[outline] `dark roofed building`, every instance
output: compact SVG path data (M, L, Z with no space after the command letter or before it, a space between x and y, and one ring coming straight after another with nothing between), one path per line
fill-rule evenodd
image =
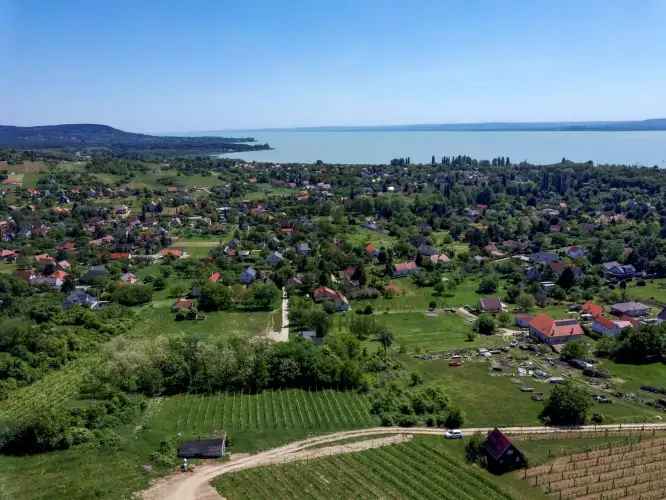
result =
M499 429L495 428L493 431L489 432L484 445L487 457L488 465L488 470L494 473L502 473L526 466L527 462L525 457L521 451L513 445L507 436L502 433Z
M503 305L501 301L498 297L482 297L479 302L479 307L481 312L492 313L500 313L503 309Z
M650 307L644 304L637 302L631 301L629 302L619 303L611 305L611 313L617 316L627 316L636 317L647 316L650 311Z
M89 308L94 308L98 303L97 299L83 290L78 289L71 292L63 302L63 306L66 310L76 305L78 305Z
M184 442L178 449L178 457L191 459L192 458L220 458L224 456L226 443L226 437L221 438L197 440Z

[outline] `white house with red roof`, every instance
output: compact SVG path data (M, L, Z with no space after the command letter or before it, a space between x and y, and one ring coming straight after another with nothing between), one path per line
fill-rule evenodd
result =
M565 343L583 336L583 330L577 320L573 319L568 319L556 320L545 314L540 314L533 317L528 326L531 335L542 342L549 345L555 345Z
M592 330L595 332L605 336L610 336L615 337L625 330L633 327L632 321L617 319L612 319L602 316L597 316L592 323Z

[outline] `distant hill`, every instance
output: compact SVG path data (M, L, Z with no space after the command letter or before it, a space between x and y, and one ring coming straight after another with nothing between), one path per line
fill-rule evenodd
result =
M266 145L251 144L255 141L250 137L239 138L211 137L182 137L158 136L126 132L106 125L90 124L67 124L45 126L23 127L0 125L0 146L21 149L54 149L79 150L107 149L115 151L121 151L206 152L226 152L245 151L270 148Z
M579 122L497 122L475 123L431 124L385 125L375 126L340 126L306 127L287 129L273 129L277 130L324 131L666 131L666 118L635 121L601 121Z

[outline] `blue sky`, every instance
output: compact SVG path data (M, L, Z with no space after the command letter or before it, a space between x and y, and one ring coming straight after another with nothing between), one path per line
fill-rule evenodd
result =
M66 1L0 0L0 123L23 125L88 122L108 124L132 131L188 131L270 127L498 121L548 121L634 119L666 116L666 0L623 1L409 1L222 1Z

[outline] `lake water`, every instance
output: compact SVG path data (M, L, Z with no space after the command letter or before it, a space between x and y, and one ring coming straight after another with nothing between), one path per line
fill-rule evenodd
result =
M666 131L624 132L518 132L420 131L352 131L236 130L238 131L206 132L206 135L229 136L252 136L260 143L268 142L274 149L267 151L236 153L225 156L261 161L310 163L319 160L330 163L386 163L396 157L410 157L413 163L430 162L433 153L439 161L441 156L466 155L479 159L489 159L499 156L508 156L514 164L523 160L538 164L550 164L560 161L563 157L575 161L593 161L597 163L609 163L666 167Z

